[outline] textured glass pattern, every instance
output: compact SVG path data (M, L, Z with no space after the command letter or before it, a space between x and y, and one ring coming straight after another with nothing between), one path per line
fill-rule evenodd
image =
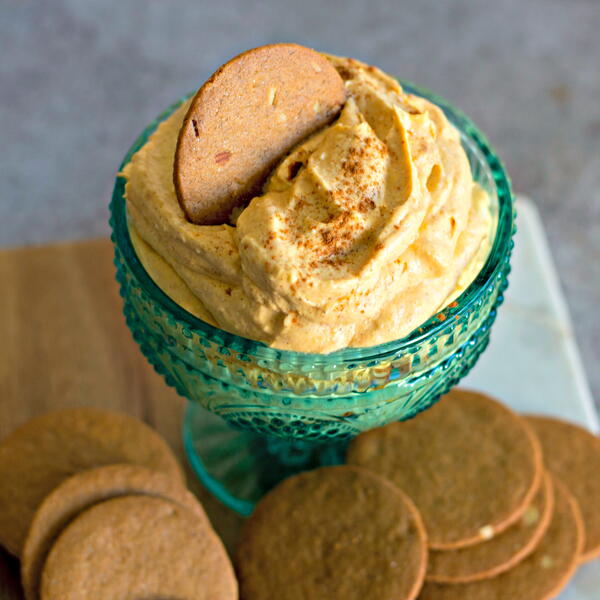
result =
M497 218L497 228L492 249L485 265L473 283L455 302L403 339L368 348L349 348L325 355L298 353L273 349L261 343L234 335L213 327L189 314L166 296L153 282L136 256L128 233L123 177L117 177L111 204L111 222L117 271L127 324L145 356L166 381L182 395L224 418L231 426L265 435L300 440L324 441L348 439L362 431L392 421L410 418L429 406L468 373L489 341L490 331L507 285L515 217L509 181L501 164L482 135L468 119L441 99L406 82L401 82L406 89L430 99L440 106L460 131L474 177L490 193ZM124 159L125 165L154 130L180 103L176 103L151 123L134 144Z

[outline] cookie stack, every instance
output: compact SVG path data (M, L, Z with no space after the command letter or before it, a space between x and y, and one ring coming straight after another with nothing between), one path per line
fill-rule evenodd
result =
M208 598L237 599L237 583L225 549L196 498L186 489L184 474L166 442L144 424L126 415L88 408L77 408L50 413L26 423L0 444L0 543L21 559L22 582L27 600L88 600L112 598L175 598L186 600Z
M430 600L509 598L539 600L554 597L566 583L580 562L600 550L595 531L595 519L599 518L598 495L595 500L581 488L593 485L590 469L600 469L600 440L578 428L549 419L520 417L499 403L483 395L455 389L436 406L409 422L397 423L361 435L349 446L348 462L372 469L402 487L421 510L429 536L430 555L425 584L419 597ZM589 515L585 523L590 547L584 547L583 505Z
M473 392L454 390L433 407L409 422L395 423L359 435L349 446L346 466L322 468L287 480L265 497L245 526L237 552L238 575L243 600L331 598L382 600L485 600L490 599L547 600L559 593L581 562L600 555L600 439L573 425L542 417L520 417L495 400Z

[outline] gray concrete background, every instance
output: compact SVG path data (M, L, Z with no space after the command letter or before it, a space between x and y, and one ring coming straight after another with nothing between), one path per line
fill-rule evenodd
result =
M216 67L238 52L267 42L296 41L325 51L356 57L435 90L463 109L483 129L505 162L517 191L531 196L540 209L567 298L595 398L600 400L600 89L600 3L596 0L423 0L408 2L385 0L285 0L266 2L223 0L0 0L0 247L107 234L107 205L117 164L134 138L154 116L179 96L198 87Z

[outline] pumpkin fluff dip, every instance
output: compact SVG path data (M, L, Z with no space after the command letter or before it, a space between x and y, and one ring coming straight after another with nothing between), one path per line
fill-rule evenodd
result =
M140 260L157 285L185 310L214 326L277 348L301 352L328 353L342 348L371 346L404 337L456 298L472 282L487 258L495 228L488 195L474 180L458 132L437 106L418 96L406 93L397 81L376 68L352 59L325 55L291 44L276 44L237 57L216 72L194 99L185 101L153 134L125 167L127 212L131 237ZM302 82L290 75L276 86L269 84L268 75L288 68L297 55L304 61L314 55L312 76L323 76L331 66L343 99L322 113L323 102L310 95L302 96ZM198 151L198 177L220 182L225 196L233 189L225 204L227 215L201 204L203 198L182 198L183 178L174 177L175 156L185 151L183 166L194 165L194 152ZM251 147L269 135L289 141L254 173L248 173L248 156L265 156ZM318 128L299 128L294 116L304 113L291 107L291 97L319 115ZM248 75L247 56L261 64L254 79ZM188 124L196 134L199 149L183 134ZM230 132L225 141L218 139L221 119ZM247 106L256 103L256 118L248 118ZM209 169L200 165L214 155ZM198 112L205 121L191 118ZM231 85L237 76L240 86Z

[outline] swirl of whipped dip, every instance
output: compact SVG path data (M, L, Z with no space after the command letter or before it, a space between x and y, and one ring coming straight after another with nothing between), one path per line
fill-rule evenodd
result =
M177 135L188 106L187 102L162 123L124 170L130 231L139 258L158 285L175 301L200 318L227 331L288 350L325 353L348 346L370 346L405 336L452 300L471 282L483 264L491 245L492 225L489 197L474 181L458 133L439 108L422 98L404 93L399 83L379 70L349 58L328 57L344 79L349 97L338 119L294 148L269 177L262 194L241 211L234 225L204 226L188 223L178 203L171 176Z

